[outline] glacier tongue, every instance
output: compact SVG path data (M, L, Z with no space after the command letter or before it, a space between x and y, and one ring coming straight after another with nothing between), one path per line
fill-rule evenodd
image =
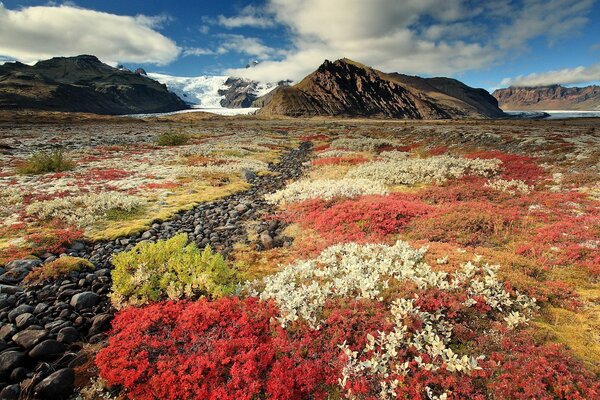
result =
M176 94L186 102L206 108L222 108L220 102L223 96L218 93L219 89L226 89L225 82L229 76L209 76L187 77L179 77L156 73L148 73L149 77L158 81L166 85L170 91Z

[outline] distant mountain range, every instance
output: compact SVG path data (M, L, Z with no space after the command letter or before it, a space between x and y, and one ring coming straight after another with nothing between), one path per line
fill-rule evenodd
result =
M260 114L268 116L336 116L414 119L489 118L505 117L496 99L483 89L474 89L456 80L447 78L426 78L379 71L348 59L342 59L331 62L326 60L318 69L293 86L287 81L272 83L261 83L236 77L220 76L178 77L154 73L147 74L142 68L132 72L122 67L114 68L101 62L95 56L84 55L75 57L58 57L39 62L32 66L19 63L0 64L0 108L84 112L103 114L127 114L169 112L196 106L204 108L237 108L258 107Z
M600 111L600 86L574 87L569 88L558 85L550 85L552 86L534 87L512 87L495 90L492 95L499 101L500 107L504 110L566 110L589 111Z
M0 65L0 109L27 109L57 111L82 112L101 114L123 114L169 112L188 108L187 104L160 83L143 75L142 70L137 73L120 68L114 68L101 62L95 56L83 55L74 57L58 57L39 62L32 66L17 62Z
M483 89L474 89L456 80L448 78L424 78L393 73L385 73L348 59L341 59L333 62L327 60L315 71L293 86L279 87L255 101L252 105L260 107L259 114L271 116L283 115L288 116L342 116L414 119L485 118L505 117L496 99Z

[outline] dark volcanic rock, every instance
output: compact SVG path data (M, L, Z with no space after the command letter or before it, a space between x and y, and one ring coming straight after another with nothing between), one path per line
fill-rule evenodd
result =
M279 87L254 102L253 106L262 107L258 113L264 115L308 116L328 115L378 117L412 119L485 118L506 116L498 107L497 100L485 90L471 88L454 79L442 78L423 78L394 73L390 74L381 72L347 59L343 59L332 62L325 61L319 68L296 85L288 87Z
M13 369L25 365L27 359L24 353L16 351L7 351L0 354L0 379L4 379L9 376Z
M36 359L45 358L57 355L64 351L64 346L59 341L48 339L43 341L38 344L29 352L29 356Z
M101 62L94 56L83 55L74 57L57 57L43 61L31 66L20 63L7 63L0 66L0 109L29 109L76 112L87 112L101 114L121 114L167 112L189 108L185 103L163 85L143 75L120 69L111 67Z
M99 296L96 293L87 291L89 292L84 292L76 294L71 298L70 305L76 309L79 310L83 309L90 308L96 305L100 300Z
M51 374L35 386L34 394L35 398L42 399L62 399L69 395L73 390L75 378L74 370L70 368L66 368L57 371Z
M28 350L34 347L35 345L48 336L48 332L45 330L24 330L14 335L12 338L13 341L20 346Z

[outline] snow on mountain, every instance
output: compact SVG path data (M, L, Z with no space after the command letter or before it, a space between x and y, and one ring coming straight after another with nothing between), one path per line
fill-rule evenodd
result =
M243 79L231 79L227 76L213 76L179 77L156 73L148 73L147 76L160 82L166 85L170 91L176 94L185 101L193 105L204 108L222 108L225 103L225 107L231 107L231 104L239 104L231 101L231 98L240 95L249 97L249 104L255 98L259 97L267 93L276 87L277 83L263 83L241 80Z
M176 94L185 101L192 104L208 108L221 108L220 100L224 97L218 93L220 89L226 89L225 82L229 76L208 76L186 77L179 77L156 73L148 73L149 77L158 81L166 85L170 91Z

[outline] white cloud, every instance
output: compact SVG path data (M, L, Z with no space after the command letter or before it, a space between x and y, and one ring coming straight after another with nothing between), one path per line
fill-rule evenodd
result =
M267 15L256 7L249 5L244 7L238 15L231 17L226 17L223 15L219 15L216 22L220 25L228 29L244 27L266 28L274 26L275 22Z
M9 10L0 2L0 55L26 62L32 62L57 56L72 56L82 54L93 54L103 61L112 64L120 62L151 63L163 65L175 60L181 51L174 42L154 29L169 21L169 16L123 16L70 6L44 6L28 7L17 10Z
M183 49L182 54L185 56L196 56L213 55L216 53L212 50L204 48L191 47L187 47Z
M257 38L234 34L221 34L220 37L224 39L215 53L222 54L233 52L240 53L259 58L266 59L276 52L273 48L266 46L261 40Z
M498 35L498 40L500 47L505 49L518 48L524 46L528 40L544 35L550 43L555 40L572 34L588 22L586 15L596 0L525 0L521 9L513 7L512 12L516 17L502 26Z
M556 84L571 84L586 83L596 81L600 81L600 63L585 67L581 66L574 68L569 68L519 76L515 78L507 78L501 81L501 86L507 86L527 87L536 86L544 86Z
M291 34L292 48L280 53L282 59L263 62L254 69L232 69L224 72L259 80L300 79L327 59L347 57L386 71L396 71L413 74L449 74L483 68L501 60L514 49L525 49L527 41L541 36L553 40L575 33L585 21L594 0L524 0L520 2L501 0L490 2L474 2L470 0L368 0L268 0L266 9L277 23L284 25ZM527 19L532 21L531 29L527 30Z

